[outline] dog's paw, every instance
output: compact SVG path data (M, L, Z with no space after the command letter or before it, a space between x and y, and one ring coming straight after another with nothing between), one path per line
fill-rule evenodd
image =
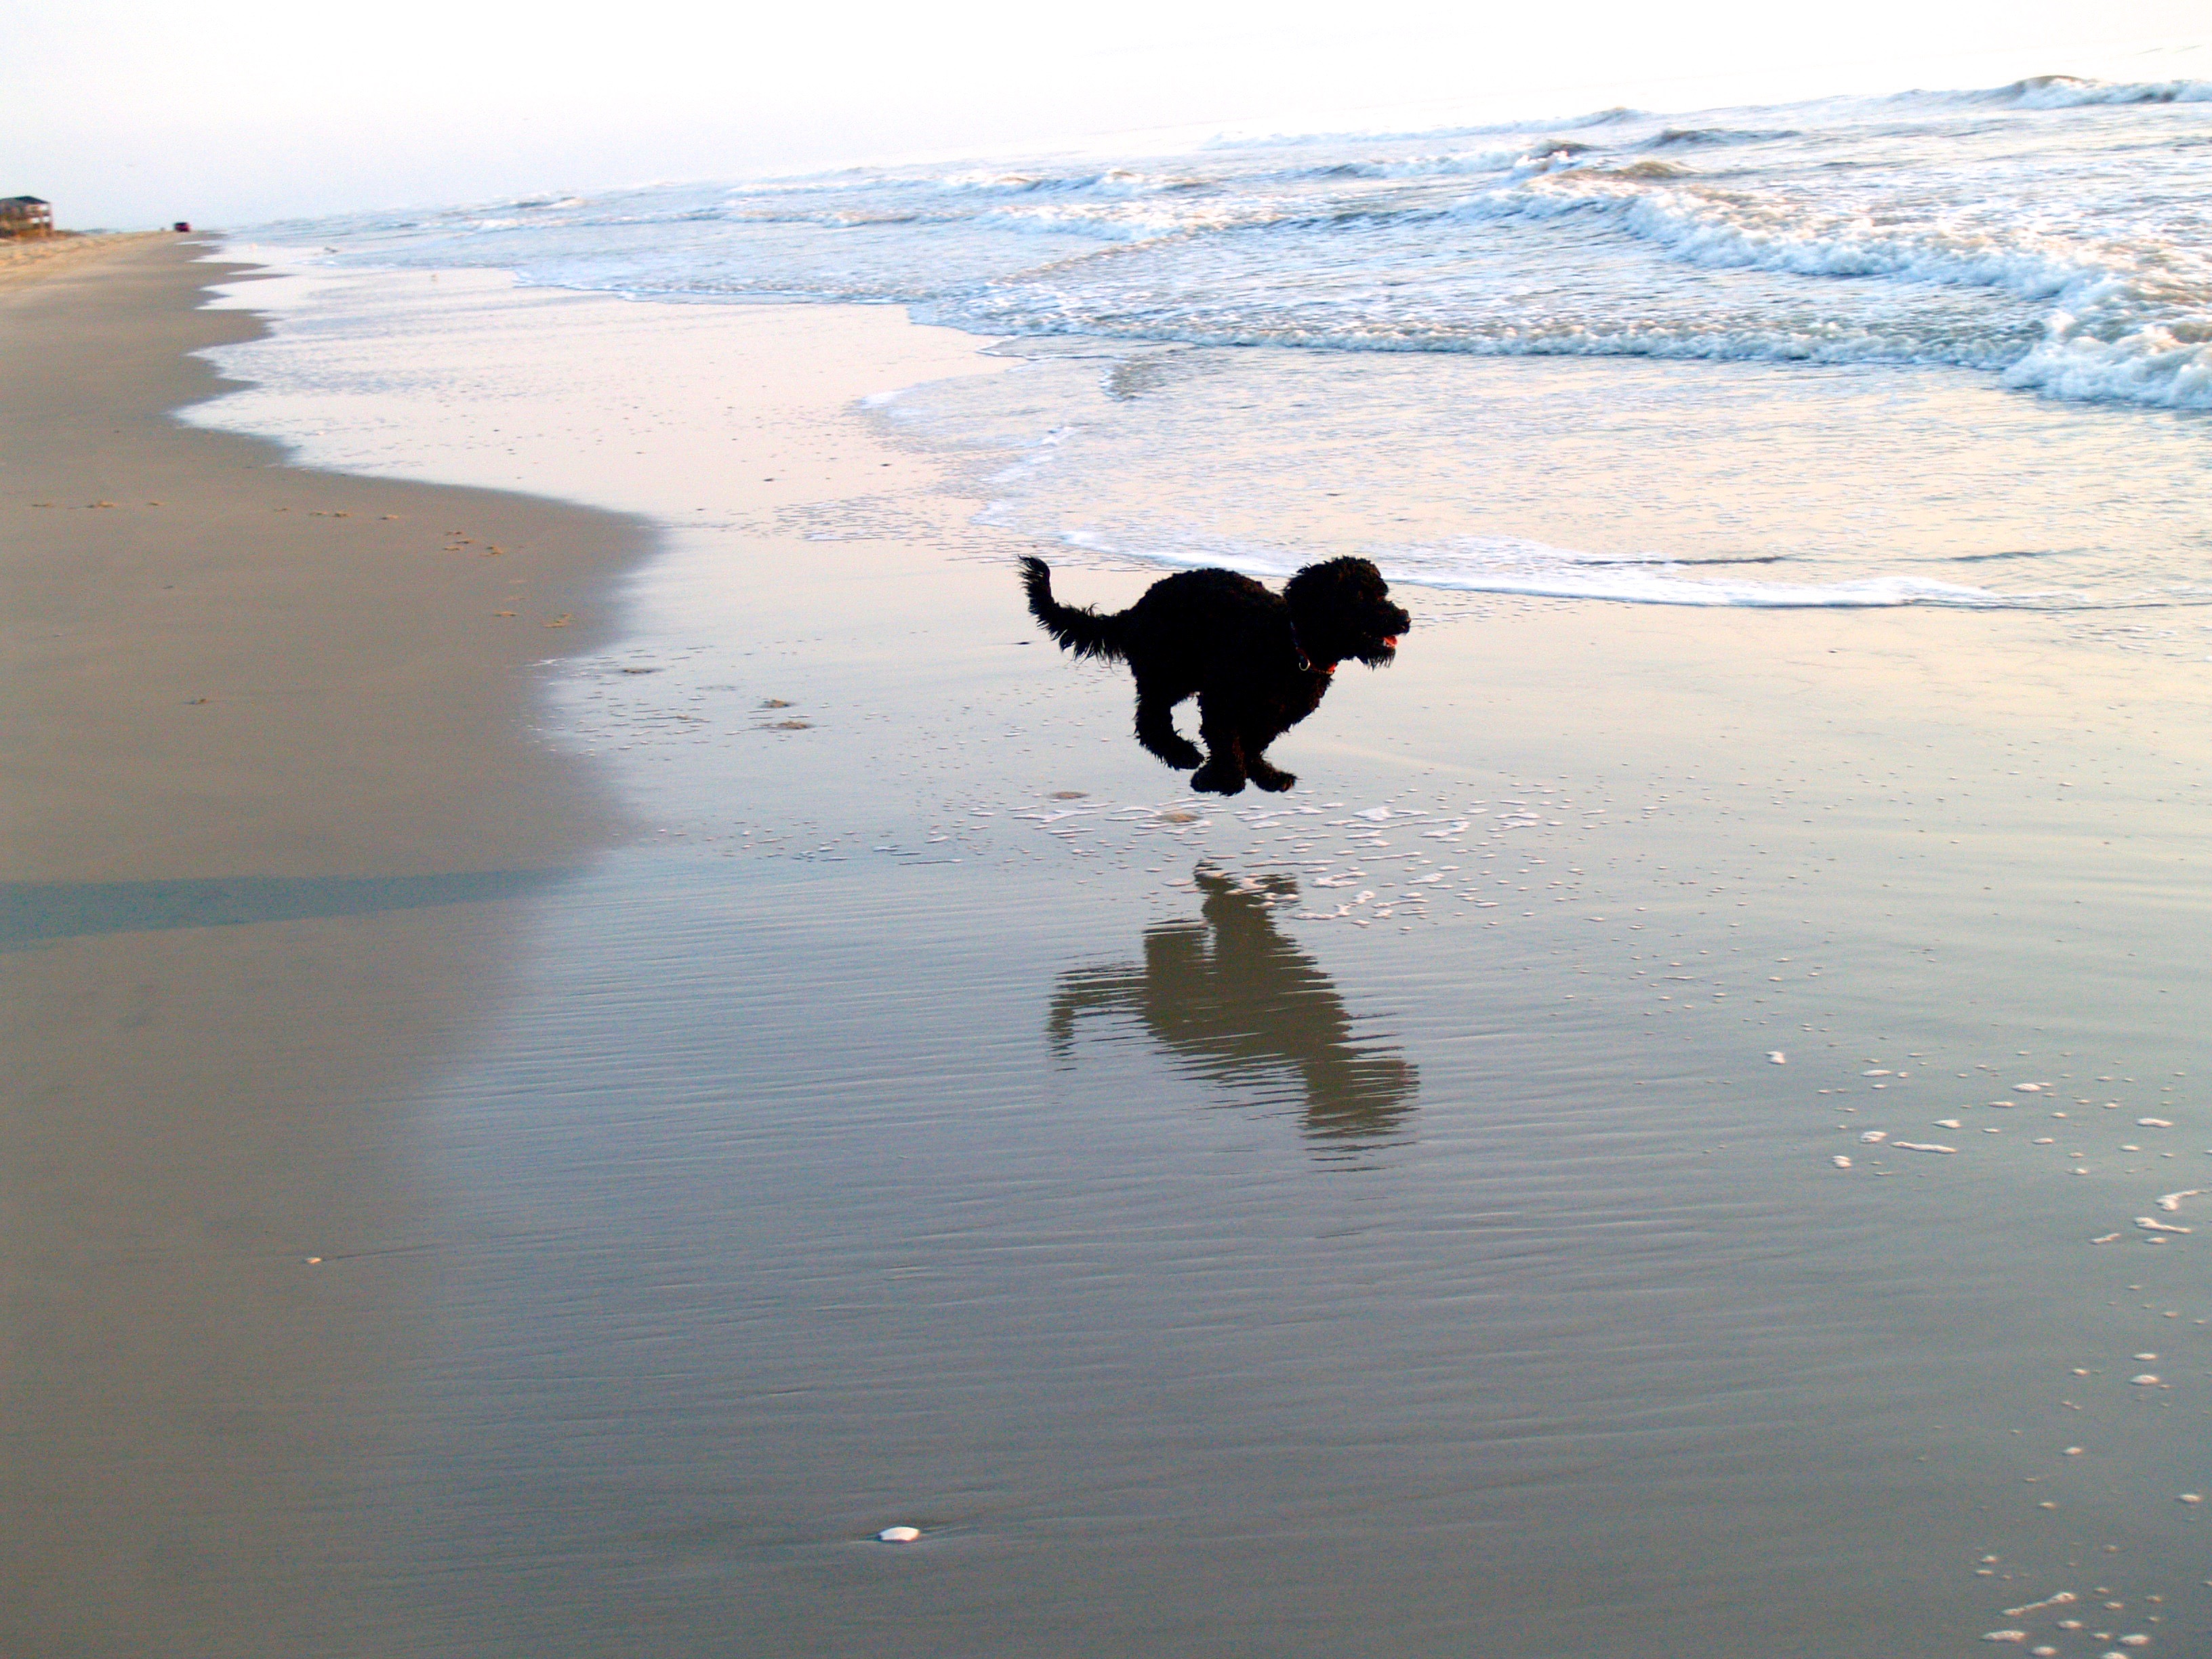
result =
M1293 787L1297 781L1296 775L1271 768L1265 772L1255 770L1250 773L1250 781L1257 788L1272 793L1284 793Z
M1159 757L1173 769L1186 770L1200 767L1206 763L1206 757L1201 750L1186 742L1178 748L1166 751Z
M1227 773L1216 763L1209 761L1193 775L1190 784L1194 790L1229 796L1242 793L1246 784L1245 777Z

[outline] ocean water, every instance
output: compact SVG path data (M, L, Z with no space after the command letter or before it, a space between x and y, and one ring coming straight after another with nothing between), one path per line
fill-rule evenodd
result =
M671 299L772 296L910 302L923 318L983 332L1345 349L1958 366L2055 397L2212 409L2212 214L2201 184L2212 127L2212 82L2118 86L2052 77L1997 89L1659 116L1620 108L1555 123L1408 134L1273 139L1138 161L874 168L765 183L653 187L592 198L536 198L431 213L374 215L295 228L382 263L496 265L541 282Z
M1510 127L1228 143L1185 155L874 168L745 184L666 185L268 228L268 236L354 266L502 268L528 282L672 302L776 299L904 303L916 317L1005 340L1024 374L919 391L891 403L885 417L969 449L994 476L991 521L1090 555L1283 574L1313 558L1363 551L1396 580L1454 590L1700 605L2027 608L2070 617L2074 635L2142 637L2212 597L2207 427L2212 396L2212 82L2119 85L2051 77L1998 88L1666 115L1621 110Z
M416 1415L370 1496L393 1516L392 1594L439 1653L1526 1655L2195 1654L2205 1647L2212 1294L2197 1267L2212 1184L2205 1072L2207 470L2203 209L2190 172L2212 131L2206 88L2051 82L1978 94L1237 147L1111 167L891 170L268 228L302 274L240 288L275 331L218 356L245 388L191 415L284 439L305 463L557 493L657 518L667 550L627 587L624 638L548 673L545 738L613 773L645 828L579 880L531 899L532 948L510 1006L415 1103L398 1156L432 1197L437 1290ZM1036 647L1008 565L1043 544L1085 601L1196 562L1272 572L1354 548L1386 565L1417 619L1395 669L1352 674L1277 752L1305 781L1285 798L1197 799L1128 741L1126 677ZM757 336L816 337L771 298L896 303L997 343L795 426L777 476L815 449L900 483L763 507L716 471L738 445Z

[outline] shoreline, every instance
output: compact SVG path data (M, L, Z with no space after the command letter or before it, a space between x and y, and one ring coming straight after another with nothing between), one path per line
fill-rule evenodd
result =
M232 389L195 351L266 332L250 311L198 308L207 286L252 275L174 245L116 256L6 295L16 325L57 330L6 390L10 422L23 432L0 502L17 527L14 649L25 689L6 717L31 766L5 872L10 879L107 880L220 875L416 874L471 861L550 866L605 841L620 818L597 783L526 739L538 706L530 670L550 654L579 654L611 636L618 574L650 552L658 532L641 521L537 497L394 483L300 466L279 443L198 428L171 415ZM128 362L137 384L86 387L73 369L94 352ZM106 769L123 754L141 769L133 789L117 794ZM119 634L123 650L94 648L100 627Z
M391 1653L409 1639L368 1613L382 1541L356 1497L404 1416L429 1267L411 1250L422 1209L408 1173L408 1101L482 1026L508 981L526 896L627 833L601 778L536 739L537 661L608 636L621 574L652 548L639 522L532 498L345 477L292 466L276 445L185 426L172 412L226 388L193 350L260 332L258 318L201 308L209 283L244 275L184 241L112 250L0 289L0 327L36 344L0 390L11 447L0 502L9 521L6 732L12 763L3 864L12 1076L3 1121L10 1439L5 1647L21 1652Z

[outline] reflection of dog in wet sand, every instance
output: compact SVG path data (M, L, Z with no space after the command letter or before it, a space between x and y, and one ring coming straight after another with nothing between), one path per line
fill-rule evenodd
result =
M1273 924L1269 902L1297 892L1287 877L1240 882L1202 866L1195 877L1205 898L1201 916L1155 926L1143 935L1143 963L1079 969L1061 975L1051 1001L1048 1030L1053 1046L1063 1057L1071 1050L1079 1018L1087 1014L1133 1014L1182 1066L1214 1081L1247 1088L1294 1078L1304 1096L1306 1133L1319 1140L1358 1144L1387 1137L1410 1109L1419 1085L1417 1068L1389 1048L1354 1043L1353 1021L1328 974Z
M1040 558L1026 557L1022 563L1030 611L1060 645L1080 656L1125 659L1135 675L1136 736L1145 748L1176 769L1196 768L1191 784L1199 790L1233 796L1249 781L1265 791L1287 791L1297 779L1266 761L1264 751L1276 738L1317 708L1339 662L1353 659L1379 668L1393 660L1398 637L1411 628L1407 612L1388 600L1388 586L1373 562L1351 556L1300 569L1279 596L1249 578L1217 568L1180 573L1155 583L1130 609L1109 617L1054 600L1049 568ZM1205 753L1175 730L1171 710L1195 695Z

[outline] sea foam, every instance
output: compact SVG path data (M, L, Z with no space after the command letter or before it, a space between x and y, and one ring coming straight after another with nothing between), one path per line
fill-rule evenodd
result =
M500 265L531 281L667 299L793 298L914 303L930 319L983 332L1391 352L1959 366L2033 396L2187 410L2212 406L2212 214L2201 185L2202 155L2212 138L2212 82L2110 82L2049 76L1994 88L1661 116L1626 109L1487 127L1221 141L1182 156L1099 156L849 169L820 176L520 198L446 210L365 215L292 226L271 240L313 244L369 264Z
M1697 577L1662 557L1639 560L1589 554L1513 538L1462 538L1438 545L1367 549L1389 581L1454 592L1660 605L1768 609L1877 609L1916 605L1977 609L2040 609L2078 596L2003 594L1984 588L1904 575L1876 575L1831 583L1767 583ZM1305 560L1299 551L1220 541L1117 543L1095 532L1065 532L1066 544L1084 551L1132 557L1176 568L1224 568L1258 577L1281 578L1293 574Z

